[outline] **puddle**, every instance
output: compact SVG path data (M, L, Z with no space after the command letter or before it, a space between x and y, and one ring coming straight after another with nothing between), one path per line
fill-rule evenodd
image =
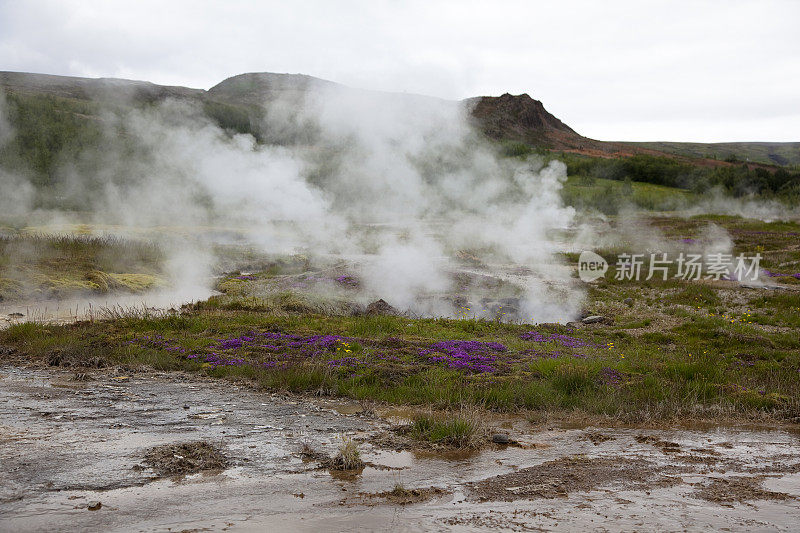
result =
M402 469L409 468L413 466L417 457L415 454L409 451L392 451L380 450L369 455L370 462L378 465L387 469Z
M388 407L382 407L376 410L377 415L393 424L400 425L405 425L410 424L414 421L415 417L419 415L420 410L418 409L403 407L390 406Z
M150 312L163 312L171 309L178 310L185 304L207 299L218 292L206 287L199 286L176 292L168 290L150 293L136 294L113 294L56 300L46 300L22 302L0 302L0 329L12 324L33 321L57 324L64 324L82 320L102 319L113 313L129 309L146 310Z
M364 412L364 409L358 404L343 404L339 405L335 405L332 409L338 413L342 415L349 415L358 414Z
M72 374L58 370L35 370L1 367L0 378L0 521L7 530L74 530L88 531L192 529L263 530L441 530L610 529L614 530L751 529L792 530L800 520L800 437L795 431L720 427L664 429L555 427L549 430L533 428L525 420L492 420L492 424L509 428L525 447L488 447L480 451L443 453L383 450L379 437L399 419L411 419L413 410L387 409L372 417L360 411L349 412L352 402L342 402L343 413L327 401L258 392L241 385L183 374L157 373L135 374L122 384L100 370L74 386L66 386ZM148 451L187 442L211 442L225 455L225 470L191 473L178 479L161 478L145 460ZM358 437L361 457L368 465L358 473L332 473L300 458L303 443L328 456L335 455L343 434Z

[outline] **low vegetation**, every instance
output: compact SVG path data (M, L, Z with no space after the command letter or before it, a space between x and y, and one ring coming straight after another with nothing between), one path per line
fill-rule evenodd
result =
M567 165L569 175L573 177L596 178L647 183L702 193L718 186L735 197L753 195L767 198L776 197L791 201L796 200L800 194L800 172L785 168L756 166L752 168L745 163L737 162L722 166L702 166L665 157L646 155L616 158L597 158L565 153L555 155Z
M417 440L459 448L468 448L478 444L478 438L481 432L481 425L476 414L462 411L446 414L432 414L418 415L413 421L407 431L408 435Z
M0 332L0 357L78 369L113 365L199 372L221 378L246 379L265 388L330 395L464 412L469 406L504 411L578 412L630 420L720 416L800 420L800 296L794 276L800 272L800 254L795 245L800 226L793 223L764 223L732 217L707 216L684 219L653 218L650 223L662 230L664 238L676 243L701 240L710 223L726 228L733 241L734 252L762 253L762 266L782 275L772 278L783 290L751 289L726 280L678 280L620 281L609 275L589 286L585 312L606 317L606 321L592 325L524 324L471 318L453 319L335 313L284 297L284 306L233 305L275 272L231 275L220 282L229 284L230 306L206 303L181 313L118 313L110 320L61 325L29 323L14 325ZM429 417L415 419L410 430L416 438L462 447L478 430L469 416ZM355 280L341 275L325 281L347 290ZM66 248L94 246L94 241L63 241ZM599 250L610 259L617 250Z
M158 288L164 284L162 273L163 253L157 246L144 242L105 236L98 237L79 235L46 235L11 233L0 236L0 300L63 298L79 295L124 292L136 293Z
M335 470L356 470L364 467L364 462L361 457L357 444L354 440L343 436L336 456L329 462L328 467Z

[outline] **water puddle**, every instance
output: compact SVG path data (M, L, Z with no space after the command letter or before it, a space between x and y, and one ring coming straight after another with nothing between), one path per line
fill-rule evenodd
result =
M168 290L141 294L114 294L57 300L48 300L21 302L0 302L0 328L7 327L12 324L32 321L59 324L64 324L84 320L94 320L107 318L130 311L156 313L180 310L183 305L207 299L217 292L207 287L198 286L192 288L172 291Z

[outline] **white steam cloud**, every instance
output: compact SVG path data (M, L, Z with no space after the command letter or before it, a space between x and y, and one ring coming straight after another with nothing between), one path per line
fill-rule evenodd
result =
M2 194L0 194L0 213L9 216L18 216L29 212L32 206L34 191L33 187L28 181L14 173L4 170L0 167L0 184L2 184ZM0 89L0 151L10 141L14 134L8 115L5 93Z
M468 111L459 104L430 98L359 91L331 86L310 92L300 101L269 101L264 128L268 138L294 140L284 144L258 144L252 136L223 131L195 105L170 100L154 107L104 117L106 140L103 147L61 167L61 193L66 200L92 213L96 224L121 226L120 232L145 227L182 228L196 239L168 239L165 246L175 250L169 264L173 279L188 287L206 281L212 261L210 249L201 236L230 230L245 235L251 244L268 253L331 256L347 261L362 280L362 302L382 297L400 309L426 315L454 315L454 298L477 315L492 312L486 307L503 296L514 296L519 318L536 321L565 321L576 317L582 297L567 268L553 255L560 249L550 234L573 224L574 210L562 205L559 193L567 173L563 163L525 163L497 158L494 150L469 126ZM516 290L502 295L493 285L479 282L490 274ZM476 259L470 267L454 258L465 251ZM5 191L10 178L3 177Z

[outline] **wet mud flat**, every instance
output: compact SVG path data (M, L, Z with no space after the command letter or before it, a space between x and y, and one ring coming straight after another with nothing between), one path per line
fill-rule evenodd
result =
M708 528L739 530L793 530L800 521L800 433L791 428L772 429L719 427L664 429L534 426L524 419L496 421L519 445L509 446L490 444L472 453L437 453L430 450L389 446L397 410L364 412L357 403L259 392L246 385L178 373L115 374L111 369L87 374L0 366L0 531L83 531L280 530L519 531L562 529L621 530L694 530ZM303 449L333 457L343 437L357 442L366 466L355 472L333 472L304 457Z

